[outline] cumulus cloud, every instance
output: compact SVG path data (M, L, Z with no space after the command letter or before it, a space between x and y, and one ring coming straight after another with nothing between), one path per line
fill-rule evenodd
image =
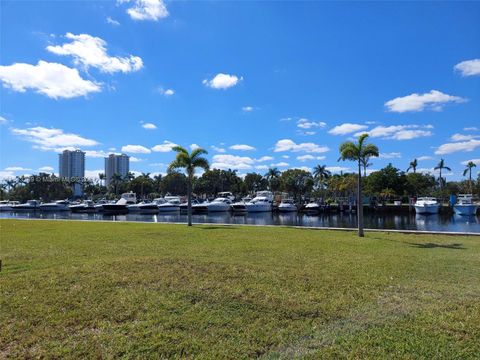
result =
M7 119L1 116L0 117L0 125L7 124L8 120L7 122Z
M480 140L472 139L472 140L461 142L450 143L442 144L434 153L440 155L453 153L458 152L469 152L473 151L478 147L480 147Z
M427 110L441 111L446 104L451 103L461 103L467 101L466 99L456 96L448 95L436 90L432 90L428 93L420 94L414 93L407 96L395 98L386 102L385 105L388 111L400 113L409 112L417 112Z
M259 162L272 161L274 158L270 156L263 156L257 159L254 160L257 162Z
M151 153L151 150L143 146L139 145L126 145L121 148L122 153L123 152L130 153L140 153L147 154Z
M167 9L163 0L117 0L118 3L129 3L133 2L133 6L127 9L127 12L133 20L142 21L157 21L170 15Z
M240 77L240 78L235 75L226 74L222 73L220 73L210 80L206 79L201 82L206 86L215 89L227 89L234 86L238 84L239 81L243 80L243 77Z
M97 141L83 137L79 135L71 133L65 133L62 129L39 127L33 127L25 129L12 128L11 130L13 134L19 136L24 140L36 144L38 149L56 151L60 148L82 146L93 146L98 145Z
M289 166L289 163L285 162L281 162L277 163L273 163L269 165L272 167L285 167Z
M91 179L99 179L99 175L100 173L104 173L104 169L99 169L97 170L85 170L85 177Z
M227 170L225 169L240 170L247 170L252 168L254 164L255 160L249 157L224 154L225 155L213 155L211 167L213 168Z
M296 159L301 162L303 162L313 160L323 160L327 157L323 156L315 156L308 154L305 155L297 156Z
M466 141L474 139L480 137L480 135L467 135L456 133L457 134L453 134L450 139L452 141Z
M251 112L255 109L251 106L244 106L243 108L242 106L242 111L245 112Z
M21 63L17 63L7 66L0 66L0 79L5 87L9 88L17 92L24 92L28 89L32 89L38 93L54 99L63 98L70 98L82 96L101 91L100 85L96 83L82 78L77 69L70 68L58 63L51 63L40 60L36 65Z
M20 166L10 166L12 167L7 167L3 170L13 172L26 171L30 171L33 169L29 168L25 168Z
M86 157L95 158L101 158L106 157L110 154L108 153L107 153L102 150L84 150L85 154Z
M293 140L289 139L283 139L278 141L275 145L274 152L283 152L287 151L298 152L317 153L321 153L328 152L330 149L326 146L321 146L310 142L306 143L302 143L296 144Z
M464 61L459 63L454 66L454 69L462 74L462 76L475 76L480 75L480 59L472 59L474 60L470 60Z
M229 148L233 150L244 151L251 151L256 150L256 148L249 145L243 144L236 144L229 147Z
M119 26L120 24L121 23L116 20L110 17L107 17L106 21L107 23L115 26Z
M151 123L145 123L141 126L145 129L152 130L157 129L157 126L155 124Z
M168 152L172 151L172 148L179 145L174 143L167 140L166 140L162 143L164 144L159 144L151 148L152 151L157 152Z
M191 150L194 150L200 148L200 147L199 145L194 143L195 144L192 144L189 146Z
M126 57L120 57L110 56L107 54L106 43L103 39L86 34L82 34L76 35L68 32L65 37L72 41L59 46L47 46L47 50L58 55L72 56L76 65L81 65L87 68L91 67L98 68L100 71L108 73L121 72L126 73L140 70L143 66L143 62L141 58L137 56L130 55Z
M53 172L54 170L54 168L50 166L45 166L41 167L37 170L40 172Z
M223 148L212 145L211 147L213 151L214 150L216 152L220 153L224 153L227 151Z
M427 137L433 135L431 131L426 129L430 129L433 127L430 125L423 126L417 125L393 125L389 126L378 126L366 132L371 137L379 137L384 139L403 140L408 140L420 137ZM363 132L359 132L354 135L359 137Z
M259 170L267 170L270 168L266 165L258 165L254 167L256 168L254 169Z
M421 156L417 158L417 161L419 161L432 160L433 158L432 156L428 156L424 155L426 156Z
M165 89L161 87L160 86L157 90L160 94L165 96L167 97L171 96L175 94L175 92L174 90L169 88L170 89Z
M479 131L479 128L475 127L466 127L462 129L465 131Z
M345 123L340 125L336 126L328 131L330 134L335 135L344 135L352 133L358 131L363 130L368 128L368 126L360 124L349 123Z
M401 158L401 153L397 152L391 152L389 153L381 153L379 154L379 158L387 159L400 158Z
M329 166L331 167L326 167L327 170L333 173L345 172L349 172L351 171L350 168L346 167L336 166Z
M464 161L461 162L462 165L466 165L470 162L472 162L478 166L480 166L480 158L478 159L472 159Z
M305 118L300 118L297 122L297 127L303 129L309 129L317 127L325 127L327 123L323 122L319 121L319 122L312 121Z

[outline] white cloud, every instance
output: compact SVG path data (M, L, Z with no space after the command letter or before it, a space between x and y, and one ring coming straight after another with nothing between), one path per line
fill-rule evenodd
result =
M297 169L302 170L307 172L311 172L311 168L306 166L297 166L292 169Z
M452 135L450 139L452 141L466 141L474 139L480 137L480 135L466 135L457 133L453 135Z
M122 152L131 153L140 153L147 154L151 153L151 150L143 146L139 145L126 145L127 146L123 146L121 149Z
M206 86L215 89L226 89L235 86L240 81L244 79L241 76L240 78L235 75L233 75L220 73L210 80L206 79L201 82Z
M474 60L469 60L461 62L455 65L454 68L457 71L461 72L462 76L471 76L480 75L480 59L472 59Z
M329 166L331 167L326 167L327 170L333 173L345 172L349 172L351 171L350 168L346 167L336 166Z
M98 145L98 142L94 140L82 137L79 135L71 133L64 133L64 131L60 129L40 127L31 127L33 128L22 129L12 128L11 130L14 135L20 136L25 140L38 145L41 150L49 150L58 151L61 147L90 146Z
M434 158L430 156L421 156L417 158L417 161L420 161L431 160Z
M152 151L157 152L168 152L172 151L172 148L179 145L174 143L167 140L165 140L163 144L159 144L151 148Z
M386 102L385 105L388 111L401 113L406 112L416 112L428 109L436 111L441 111L446 103L461 103L467 101L466 99L456 96L448 95L436 90L432 90L428 93L420 94L414 93L407 96L395 98Z
M340 125L336 126L330 130L328 132L333 135L344 135L352 133L358 131L363 130L368 128L368 126L359 124L349 123L345 123Z
M291 158L290 157L289 155L282 155L282 158L287 159Z
M41 167L37 170L40 172L53 172L54 170L54 168L50 166L45 166Z
M303 129L310 129L316 127L325 127L327 123L323 122L319 122L311 121L305 118L300 118L297 122L297 127Z
M307 136L312 136L316 134L316 132L314 131L303 131L299 130L296 132L300 135Z
M96 170L85 170L85 177L91 179L99 179L99 176L97 176L101 173L104 173L104 169L100 169Z
M480 147L480 140L473 139L468 141L442 144L434 153L440 155L444 154L448 154L456 152L470 152L474 150L478 147Z
M100 158L107 157L109 154L103 151L93 150L84 150L85 154L86 157L95 158Z
M40 60L37 65L33 65L24 63L17 63L7 66L0 66L0 79L5 87L9 88L17 92L24 92L28 89L32 89L39 93L55 99L60 98L71 98L81 96L85 96L90 93L99 92L101 89L100 85L91 81L83 79L79 74L78 70L63 65L58 63L51 63Z
M135 156L130 156L129 159L130 162L139 162L143 161L143 159L134 157Z
M478 159L472 159L464 161L461 162L462 165L466 165L470 162L472 162L478 166L480 166L480 158Z
M281 122L285 122L293 120L293 118L291 117L285 117L280 119Z
M256 168L254 169L259 170L267 170L270 168L266 165L258 165L254 167Z
M270 161L274 160L274 158L270 156L263 156L257 159L254 160L257 162L261 162Z
M314 156L309 154L305 154L307 155L297 156L296 159L302 162L313 160L323 160L327 157L323 156Z
M8 171L14 172L25 171L30 171L33 169L21 167L19 166L13 166L11 167L7 167L3 170Z
M163 95L167 97L171 96L175 94L175 91L172 89L165 89L161 87L160 87L156 90L162 95Z
M110 17L107 17L106 21L107 23L115 26L119 26L120 24L121 23L116 20Z
M423 137L428 137L434 134L429 130L423 130L418 128L429 129L433 127L430 125L425 126L413 125L392 125L390 126L378 126L366 132L370 137L378 137L386 139L401 140L409 140L414 138ZM359 132L354 135L358 136L365 132Z
M252 168L255 160L249 157L230 155L224 154L226 155L213 155L211 167L213 168L226 170L227 169L247 170Z
M166 17L170 14L167 9L163 0L134 0L134 5L127 9L127 12L133 20L143 21L144 20L158 21L158 20ZM132 2L132 0L117 0L118 3L128 3Z
M273 163L269 165L272 167L285 167L289 166L289 163L285 162L281 162L277 163Z
M401 153L397 152L391 152L389 153L381 153L379 154L379 158L387 159L400 158L401 158Z
M243 144L236 144L229 147L229 148L233 150L244 151L251 151L256 150L256 148L249 145Z
M0 125L7 124L8 120L7 122L7 119L1 116L0 117Z
M311 142L307 143L301 143L297 144L290 139L283 139L278 141L275 145L274 152L280 152L289 151L298 152L317 153L321 153L326 152L330 150L327 146L321 146Z
M242 106L242 111L245 112L251 112L255 109L251 106L244 106L243 108Z
M151 130L156 129L157 129L157 126L155 124L151 123L145 123L141 126L145 129Z
M211 147L213 151L214 150L216 152L220 153L224 153L227 151L223 148L212 145Z
M114 57L107 54L106 43L103 39L86 34L82 34L76 35L68 32L65 37L73 41L66 43L60 46L47 46L47 50L58 55L73 56L75 64L84 66L85 68L92 67L98 68L101 72L112 73L120 71L126 73L140 70L143 66L143 62L140 57L131 55L127 57Z
M195 144L192 144L189 146L191 150L194 150L200 148L200 146L194 143Z
M15 176L14 172L10 171L1 171L0 169L0 179L8 179L15 178Z
M479 131L479 128L475 127L466 127L462 129L465 131Z

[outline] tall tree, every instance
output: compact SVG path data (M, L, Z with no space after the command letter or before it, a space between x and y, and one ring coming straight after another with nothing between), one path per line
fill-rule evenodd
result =
M466 168L463 173L463 176L466 176L467 172L469 175L469 180L470 188L470 192L473 192L472 179L472 168L476 167L476 165L474 162L470 161L469 161L466 166Z
M327 169L326 165L318 165L313 168L313 176L315 180L322 190L323 190L325 183L326 180L330 178L331 174L331 172Z
M368 136L366 133L359 136L357 143L349 141L342 143L339 149L340 153L340 157L339 160L348 160L357 162L358 166L358 177L357 200L357 210L358 232L359 237L364 237L363 220L363 208L362 185L362 166L365 162L369 162L366 159L379 156L379 151L376 145L364 143Z
M451 168L447 167L443 158L442 158L435 168L433 169L435 170L439 170L439 177L440 189L442 192L443 188L443 185L442 170L446 170L451 171Z
M177 152L176 158L172 162L169 166L169 170L172 171L176 169L185 169L187 176L187 180L188 188L187 186L188 204L187 208L188 216L188 226L192 226L192 209L191 205L192 195L192 189L195 172L195 168L203 168L206 172L209 168L209 164L207 159L201 156L201 155L209 153L207 151L201 148L196 148L190 153L184 148L180 146L176 146L172 149Z
M274 168L269 168L267 172L264 177L267 180L269 185L270 191L274 192L277 191L280 185L280 181L279 180L281 173L276 167L272 167Z
M409 167L407 168L406 172L410 172L408 171L413 170L413 173L416 173L416 169L418 164L416 157L414 160L409 163Z

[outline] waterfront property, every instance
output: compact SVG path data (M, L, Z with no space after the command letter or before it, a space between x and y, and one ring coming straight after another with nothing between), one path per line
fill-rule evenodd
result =
M1 220L0 225L2 259L0 309L0 357L89 358L95 357L182 358L294 358L452 358L475 359L480 352L478 338L480 331L480 243L477 237L368 233L361 240L352 232L341 232L284 228L201 226L188 227L175 225Z

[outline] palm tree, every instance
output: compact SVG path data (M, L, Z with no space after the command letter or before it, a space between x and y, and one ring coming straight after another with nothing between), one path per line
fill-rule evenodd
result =
M331 174L331 173L326 167L326 165L318 165L313 168L313 174L314 178L320 186L320 187L323 191L324 187L325 181L330 178Z
M98 175L100 182L101 185L104 185L105 184L104 181L106 178L105 173L99 173Z
M124 178L119 174L118 173L114 173L111 178L110 181L111 184L113 184L115 192L115 195L118 195L118 188L119 184L123 181Z
M415 172L416 174L416 170L418 163L416 157L414 160L409 163L409 167L407 168L406 172L408 172L412 169L414 174Z
M470 192L473 192L472 181L472 168L477 166L476 165L474 162L470 161L469 161L466 166L466 168L463 173L463 176L466 176L467 173L469 173L469 180L470 188Z
M378 147L372 144L366 144L365 141L369 135L365 133L360 135L356 144L350 141L344 142L339 149L341 157L338 159L343 161L348 160L358 162L358 176L357 199L357 210L358 232L359 237L364 237L363 224L363 208L362 185L362 174L361 172L363 163L368 163L368 158L373 157L379 157L379 152Z
M445 167L445 163L444 159L441 159L437 166L433 169L435 170L439 170L439 176L440 188L441 192L443 188L443 184L442 171L444 169L450 171L452 169L446 166Z
M170 164L168 170L172 171L176 169L183 168L186 170L187 176L187 182L188 204L187 208L188 210L188 226L192 226L192 206L191 208L192 189L195 171L196 168L203 168L206 172L209 168L209 164L207 159L201 156L201 155L209 153L204 149L200 148L195 149L190 153L184 148L180 146L176 146L171 149L177 152L176 158Z
M267 172L264 177L265 177L269 184L270 190L273 191L275 190L276 186L275 184L278 183L278 180L281 174L281 173L275 166L274 168L270 168Z

